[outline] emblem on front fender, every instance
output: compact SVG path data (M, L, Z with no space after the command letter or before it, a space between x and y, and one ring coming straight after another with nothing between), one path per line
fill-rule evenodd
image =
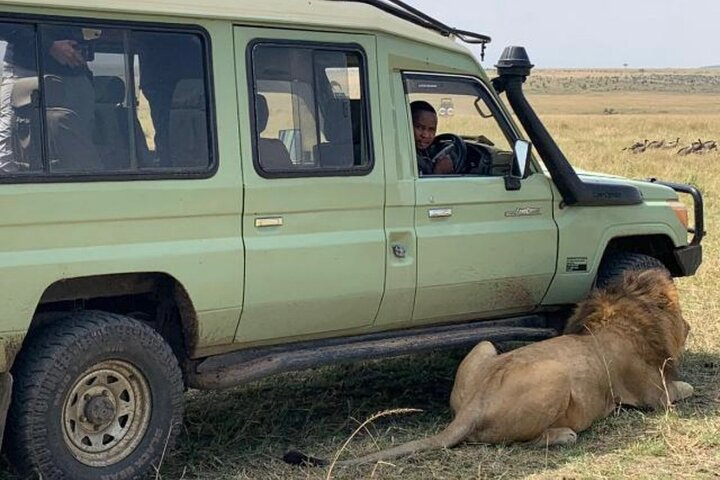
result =
M533 216L540 215L541 212L539 207L519 207L514 210L506 211L505 213L505 217Z

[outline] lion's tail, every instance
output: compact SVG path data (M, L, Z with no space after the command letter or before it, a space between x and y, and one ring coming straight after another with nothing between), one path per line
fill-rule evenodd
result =
M354 465L392 459L413 453L434 449L454 447L465 439L477 426L474 418L475 412L471 411L464 415L461 411L455 418L444 430L433 436L427 438L411 441L401 445L353 459L338 461L336 465ZM284 460L289 463L300 465L320 466L330 464L328 460L311 457L295 451L286 453Z

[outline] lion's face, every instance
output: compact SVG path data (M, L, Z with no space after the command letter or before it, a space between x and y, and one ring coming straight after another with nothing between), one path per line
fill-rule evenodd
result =
M623 337L649 346L641 349L658 356L647 361L661 364L668 359L677 360L684 349L690 327L682 315L677 288L666 271L657 269L638 271L630 271L601 290L596 291L587 299L579 304L574 314L568 322L564 333L579 334L611 330Z
M672 354L673 359L677 360L684 349L691 327L682 314L677 288L671 279L662 270L652 270L647 272L640 272L638 281L651 283L653 286L653 295L650 296L651 300L657 303L658 308L665 314L659 318L658 330L663 333L669 336L670 344L669 349ZM667 332L662 328L665 321L668 327ZM641 278L644 276L648 278Z

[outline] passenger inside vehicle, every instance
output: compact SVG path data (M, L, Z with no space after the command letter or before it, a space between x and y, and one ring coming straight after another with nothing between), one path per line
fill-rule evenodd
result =
M453 162L445 147L441 145L433 143L435 139L437 130L437 114L434 108L426 101L418 100L411 103L411 111L418 169L421 175L442 174L449 174L454 173L454 167Z
M92 60L93 42L100 31L68 26L47 26L42 29L42 42L36 45L35 30L30 26L23 24L1 23L0 36L4 44L4 56L0 97L0 171L9 173L39 169L40 165L37 144L39 118L37 105L40 77L43 82L48 140L47 148L51 167L58 170L85 170L95 168L98 162L98 153L91 139L85 132L91 131L94 120L94 99L91 72L87 63ZM39 46L45 76L39 77L37 65L37 50Z

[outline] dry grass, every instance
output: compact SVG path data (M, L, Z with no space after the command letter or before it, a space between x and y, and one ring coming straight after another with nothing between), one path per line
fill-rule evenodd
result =
M591 115L604 114L606 110L611 110L617 114L643 114L653 116L666 128L682 127L683 122L678 119L672 119L660 117L668 114L694 116L717 115L720 111L720 93L706 94L691 94L675 92L640 92L625 91L621 92L604 92L554 94L540 93L532 93L528 95L538 110L542 112L544 118L548 115L569 115L576 114Z
M450 479L521 478L544 479L576 478L717 479L720 471L720 310L718 291L720 287L720 242L716 234L720 213L720 154L680 157L669 151L652 151L637 156L620 150L636 140L680 137L684 140L720 138L720 94L606 93L583 96L534 95L533 99L550 129L568 157L577 167L639 178L650 176L698 184L706 199L706 228L709 234L704 243L704 262L697 276L679 280L682 302L692 332L682 369L686 380L696 387L696 395L665 414L624 409L581 434L576 446L546 450L515 446L463 445L455 449L431 452L377 466L335 468L332 479ZM187 415L177 448L166 457L158 479L324 479L327 468L305 469L290 467L280 460L284 451L293 448L330 459L362 421L377 411L417 407L422 413L380 418L358 434L348 446L343 459L437 432L450 421L448 402L454 372L465 351L454 351L338 366L279 376L222 392L188 392ZM605 107L616 108L618 115L602 115Z
M541 70L536 72L527 81L526 89L531 92L553 93L594 92L644 91L649 92L676 92L712 94L720 93L720 75L717 69L611 69L609 70Z

